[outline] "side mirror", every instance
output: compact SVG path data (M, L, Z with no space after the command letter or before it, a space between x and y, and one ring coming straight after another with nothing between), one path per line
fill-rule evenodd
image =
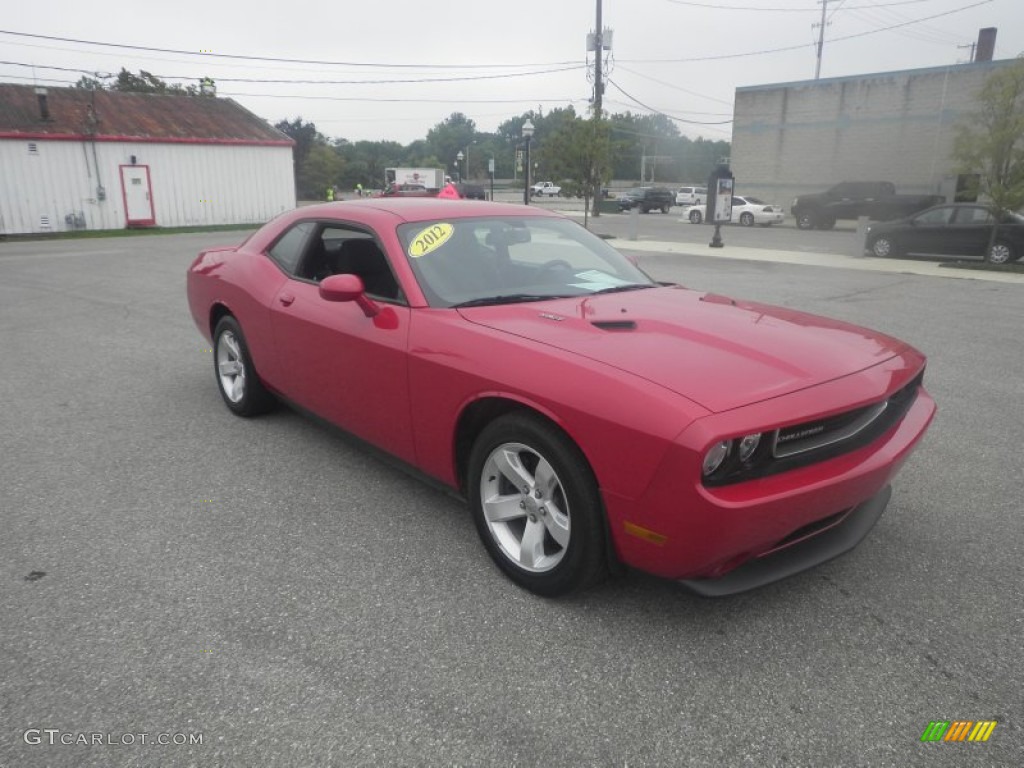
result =
M380 313L380 309L377 304L367 297L362 279L358 276L353 274L339 274L326 277L319 283L319 293L322 299L333 302L356 302L367 317L373 317Z

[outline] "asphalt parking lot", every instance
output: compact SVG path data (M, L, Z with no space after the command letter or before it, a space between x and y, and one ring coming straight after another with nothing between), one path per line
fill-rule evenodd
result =
M897 479L889 509L859 549L825 566L752 593L721 600L704 599L637 572L570 599L549 602L517 589L489 562L462 503L373 455L347 437L286 409L252 422L230 416L217 393L207 344L191 323L184 295L184 269L201 246L238 242L242 232L66 241L0 242L0 715L0 767L45 766L607 765L624 766L1018 766L1024 763L1024 609L1024 509L1021 325L1024 285L637 251L642 266L659 280L834 316L900 336L930 355L926 384L941 409L930 432ZM986 743L921 743L922 731L934 720L999 721Z

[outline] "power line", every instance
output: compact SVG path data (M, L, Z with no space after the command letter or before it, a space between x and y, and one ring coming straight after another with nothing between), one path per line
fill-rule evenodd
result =
M702 94L689 90L677 85L663 81L658 79L641 73L635 70L619 65L621 70L641 78L649 80L665 87L680 91L686 94L732 106L733 102Z
M479 80L501 79L540 75L567 71L582 68L582 63L575 66L529 72L455 77L378 80L316 80L239 78L221 77L216 78L217 82L268 84L342 85L393 84L411 84L434 82L459 82ZM104 74L90 70L7 61L0 61L0 64L75 72L100 78L114 77L114 74ZM200 80L197 76L172 75L149 73L162 80Z
M615 87L621 93L636 104L653 113L662 115L676 121L696 125L725 125L733 122L732 119L720 121L700 121L682 118L669 114L645 104L628 93L614 81L609 78L607 81Z
M0 30L0 34L86 45L199 57L206 59L222 59L307 64L322 66L341 66L408 69L408 68L453 69L521 68L525 66L560 66L579 63L566 61L537 64L513 64L509 63L493 64L426 64L422 63L410 64L316 60L200 52L78 39L5 30Z
M770 54L805 49L815 43L794 45L757 51L696 57L669 59L630 59L626 63L685 63L720 60ZM839 42L897 29L957 13L992 2L994 0L980 0L974 3L944 12L894 25L839 37L825 39L827 43Z
M672 4L717 10L755 12L776 12L817 13L817 9L809 7L800 8L784 7L767 8L762 6L732 6L695 2L691 2L687 0L665 0ZM899 1L882 4L874 4L855 6L851 6L847 9L856 8L880 8L916 4L927 2L932 2L936 0L897 0Z

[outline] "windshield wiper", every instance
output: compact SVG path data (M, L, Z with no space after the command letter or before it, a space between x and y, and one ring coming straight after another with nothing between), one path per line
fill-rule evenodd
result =
M592 292L593 295L629 291L658 287L658 284L629 284L627 285L613 286Z
M452 308L459 308L505 304L567 298L567 296L559 295L511 294L485 297L469 300L452 305Z

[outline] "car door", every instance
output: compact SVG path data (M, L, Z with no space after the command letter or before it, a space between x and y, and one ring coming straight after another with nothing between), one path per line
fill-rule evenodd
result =
M966 205L957 207L949 229L948 245L948 253L959 255L965 255L984 256L989 243L993 220L991 213L982 206Z
M393 296L374 295L372 287L366 292L380 311L370 318L356 302L331 302L320 297L319 281L328 275L343 272L359 274L364 265L355 260L344 261L343 243L357 239L382 251L378 240L365 230L332 223L319 223L316 232L309 240L302 261L271 303L271 318L278 355L285 369L286 396L305 409L407 461L413 462L408 383L408 342L410 311L399 291ZM375 278L366 273L360 275L368 286Z
M899 237L903 250L913 253L940 254L950 254L950 224L955 208L951 206L940 206L925 211L911 218L909 225L904 232L900 233Z

